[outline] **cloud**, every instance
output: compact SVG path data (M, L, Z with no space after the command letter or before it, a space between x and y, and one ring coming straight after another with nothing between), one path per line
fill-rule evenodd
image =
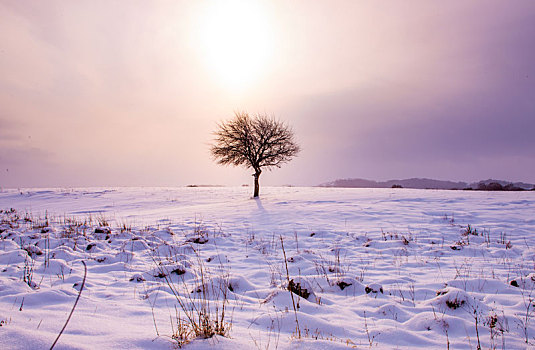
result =
M319 179L359 176L382 178L422 176L468 180L498 174L503 177L529 181L535 180L532 176L535 162L535 139L532 135L535 128L535 104L533 94L535 86L513 76L503 80L501 84L486 86L457 93L432 88L407 90L401 93L394 87L388 85L312 97L291 107L290 114L297 115L297 129L306 135L303 146L307 172Z

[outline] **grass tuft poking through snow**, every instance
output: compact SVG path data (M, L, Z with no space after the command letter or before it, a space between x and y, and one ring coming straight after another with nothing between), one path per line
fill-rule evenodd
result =
M164 279L167 287L174 297L178 305L175 316L173 332L171 338L176 341L178 347L182 347L193 339L198 338L206 339L218 335L225 337L229 335L232 323L229 319L227 307L229 303L228 294L232 289L229 281L230 277L221 264L220 275L214 277L204 263L197 249L190 245L194 258L194 263L189 266L190 273L195 277L189 281L185 279L186 271L179 267L166 264L173 258L169 256L163 257L157 256L154 260L159 272L158 277ZM173 275L178 276L178 279L173 280Z

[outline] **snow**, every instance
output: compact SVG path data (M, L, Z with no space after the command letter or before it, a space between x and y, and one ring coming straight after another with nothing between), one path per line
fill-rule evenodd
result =
M535 299L535 201L534 192L480 192L395 189L282 188L264 187L260 199L251 199L250 188L110 188L2 190L0 200L0 349L49 348L62 328L79 293L84 275L83 260L87 265L86 283L73 315L55 349L127 348L132 349L171 349L178 344L172 337L177 328L177 317L186 317L179 303L208 303L213 315L225 305L225 321L232 325L225 336L191 339L185 349L319 349L372 348L391 349L440 348L477 349L478 340L483 348L531 348L535 343L533 312ZM294 293L288 292L288 279Z

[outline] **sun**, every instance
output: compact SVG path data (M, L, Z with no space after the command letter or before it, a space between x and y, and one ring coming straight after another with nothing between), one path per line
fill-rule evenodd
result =
M238 90L246 88L265 73L266 68L273 53L272 27L265 10L257 1L244 1L233 0L229 1L212 1L203 9L198 25L198 41L203 59L207 65L211 68L218 79L227 89Z

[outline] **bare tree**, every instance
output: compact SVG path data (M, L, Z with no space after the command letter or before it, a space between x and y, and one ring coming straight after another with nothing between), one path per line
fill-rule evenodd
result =
M235 117L231 120L218 124L218 129L214 132L215 139L211 149L212 154L219 164L237 166L241 165L254 170L254 197L259 197L259 179L263 168L270 169L274 167L279 167L284 163L289 161L301 150L294 140L293 130L286 124L266 115L259 114L252 116L245 112L235 112Z

